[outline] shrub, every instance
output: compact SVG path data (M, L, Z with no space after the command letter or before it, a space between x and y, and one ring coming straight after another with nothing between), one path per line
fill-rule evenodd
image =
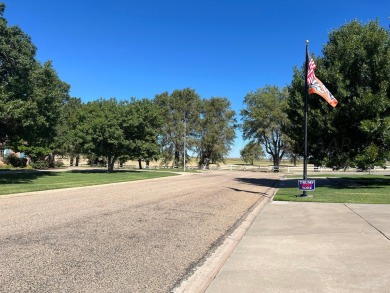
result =
M31 162L31 164L32 168L37 169L48 169L49 167L49 163L46 161L37 161L35 162Z
M16 156L12 154L10 155L5 157L4 159L4 163L8 165L10 165L14 167L25 167L26 165L26 160L23 158L16 157Z
M56 161L55 162L55 167L59 168L64 167L64 164L62 160L58 160Z

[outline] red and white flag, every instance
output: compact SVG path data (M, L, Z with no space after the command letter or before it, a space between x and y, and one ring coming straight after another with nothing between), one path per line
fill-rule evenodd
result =
M309 94L316 94L320 96L326 100L332 107L336 107L338 103L338 102L335 98L320 80L315 76L315 72L316 66L313 59L311 57L310 60L308 64L307 73L307 81Z

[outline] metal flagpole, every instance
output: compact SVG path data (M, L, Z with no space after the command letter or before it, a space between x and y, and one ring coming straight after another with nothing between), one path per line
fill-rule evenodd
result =
M306 40L306 51L305 72L305 94L304 125L304 161L303 176L303 180L307 180L307 173L308 153L307 145L308 143L308 92L308 81L307 83L308 68L309 61L308 46L309 42L310 41ZM304 197L307 196L307 191L303 190L302 196Z

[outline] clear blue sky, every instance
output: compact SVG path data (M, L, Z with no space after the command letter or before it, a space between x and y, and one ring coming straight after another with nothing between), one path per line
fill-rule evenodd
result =
M323 45L328 41L328 33L355 19L365 22L379 18L382 26L389 27L390 0L337 0L320 1L256 0L167 0L163 1L151 0L76 1L10 0L5 2L7 7L4 15L10 25L18 25L29 35L38 49L37 58L42 62L51 60L61 79L71 85L71 96L80 98L85 102L97 99L115 97L119 99L138 98L152 98L159 93L187 87L193 88L205 99L213 96L226 97L231 101L233 109L238 113L243 106L243 99L246 94L268 84L282 87L291 83L293 67L302 65L305 57L305 39L310 40L310 52L320 56ZM239 157L239 150L245 145L238 130L236 142L231 153L231 157Z

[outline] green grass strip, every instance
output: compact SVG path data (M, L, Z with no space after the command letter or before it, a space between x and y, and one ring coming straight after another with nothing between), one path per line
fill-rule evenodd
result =
M150 171L120 171L109 173L105 171L89 171L87 170L59 172L37 171L25 170L21 172L5 172L0 175L0 195L27 192L46 190L96 185L148 179L171 176L178 175L170 172Z
M307 191L308 197L298 197L302 193L298 188L297 179L290 178L280 181L278 185L279 189L273 200L280 201L315 202L342 203L355 203L378 204L390 204L390 176L382 175L355 175L336 177L332 177L324 177L310 178L316 180L316 191Z

